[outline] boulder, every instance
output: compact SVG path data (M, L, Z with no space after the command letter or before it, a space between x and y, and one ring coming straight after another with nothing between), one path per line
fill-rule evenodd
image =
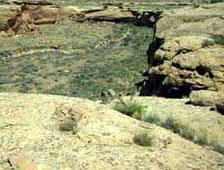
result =
M215 91L201 90L199 91L193 91L190 95L190 100L191 104L202 106L215 106L216 104L220 105L220 109L221 107L222 102L223 104L224 98L224 93L219 92Z

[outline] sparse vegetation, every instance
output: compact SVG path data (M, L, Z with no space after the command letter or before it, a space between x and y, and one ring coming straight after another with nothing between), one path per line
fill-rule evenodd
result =
M146 122L160 126L162 126L162 124L167 118L167 117L166 113L164 113L159 109L156 110L151 108L152 107L148 106L147 113L143 119L142 120Z
M148 133L150 132L144 131L140 131L142 132L138 132L134 137L133 140L137 145L144 146L152 146L153 144L153 136Z
M220 45L224 45L224 38L220 37L218 38L213 38L215 39L215 43Z
M68 21L62 21L56 25L43 26L39 35L22 35L15 39L11 39L6 37L0 37L0 47L5 50L0 53L0 67L1 79L13 83L1 85L1 91L7 92L16 91L21 91L20 87L22 87L24 80L32 79L31 83L24 83L29 87L22 91L29 93L42 93L81 97L97 100L97 99L106 100L101 94L111 88L116 94L123 93L128 93L133 94L136 89L134 84L142 79L140 74L147 66L144 61L146 61L145 52L151 39L151 31L146 27L138 27L131 24L95 23L76 23ZM11 56L24 50L27 51L44 47L48 48L50 46L59 46L68 53L62 53L59 51L33 53L22 56L18 58L12 58Z
M131 98L130 100L126 101L123 99L121 98L120 97L116 103L115 102L114 109L124 114L135 118L139 120L143 120L142 119L146 113L147 111L147 106L144 105L136 101Z
M149 107L151 106L145 107L144 103L143 105L137 102L133 99L126 101L122 99L121 101L121 99L115 103L114 108L114 109L119 111L134 118L163 127L172 131L187 139L192 141L200 145L205 145L210 146L216 151L222 153L224 153L224 146L218 142L219 140L215 138L211 138L208 134L210 133L205 129L193 129L190 125L190 124L186 122L184 123L178 119L175 118L172 114L168 114L160 109L153 109ZM142 135L144 139L145 134L143 135L141 134Z
M165 116L160 113L156 114L157 113L153 113L149 114L149 112L146 117L145 116L144 121L154 124L158 125L167 129L169 129L183 137L196 143L200 145L206 145L210 146L216 151L222 153L224 153L223 145L219 143L217 139L213 138L214 139L209 138L207 130L203 129L198 129L196 130L191 127L189 123L183 123L176 119L171 115L165 115Z
M63 122L62 122L59 127L60 130L63 131L73 131L75 125L76 125L75 121L71 120L67 120Z
M215 139L214 139L211 141L211 145L215 151L220 153L224 154L224 143L221 143L219 142Z
M203 43L203 47L208 47L216 44L214 40L208 40Z
M196 143L202 145L209 145L208 133L207 131L202 129L197 131L191 128L189 124L187 123L182 123L177 120L172 116L169 116L166 120L166 121L162 123L162 127L172 130L174 133L178 133L179 135Z
M0 58L3 57L8 57L12 56L12 55L11 51L7 50L0 50Z
M210 0L210 3L215 3L224 2L224 0Z
M217 44L218 45L224 45L224 39L220 37L214 37L213 40L209 40L205 42L204 41L203 47L209 47L209 46Z

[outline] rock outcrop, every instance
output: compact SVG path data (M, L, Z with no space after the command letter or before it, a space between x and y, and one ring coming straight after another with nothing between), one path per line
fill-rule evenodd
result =
M74 6L69 6L61 7L45 2L34 1L35 2L19 2L16 4L20 6L13 6L14 7L13 11L9 10L13 7L11 6L7 7L10 8L4 10L11 14L10 15L6 14L1 17L0 18L0 31L3 31L12 34L21 34L34 31L37 30L39 25L48 24L53 24L60 20L64 19L65 18L69 18L72 14L77 13L81 13L83 9L80 9Z
M53 24L60 20L66 18L78 22L90 21L97 22L103 21L119 23L132 23L143 26L153 26L161 12L154 12L146 11L141 13L135 10L114 8L102 9L81 9L74 6L69 6L61 7L54 5L50 3L39 2L33 1L35 2L22 2L17 4L21 6L21 9L19 10L12 16L7 21L1 21L2 19L0 17L0 31L4 31L13 34L20 34L28 32L32 32L36 30L38 25L47 24Z
M83 12L71 15L71 17L73 20L81 22L86 21L93 21L97 22L102 21L112 22L119 23L133 23L142 26L152 26L157 20L161 12L153 12L149 11L139 12L136 10L125 9L115 8L110 8L106 9L98 9L82 11Z
M8 20L6 26L2 31L5 31L9 33L15 34L19 34L28 32L32 32L36 30L37 29L37 25L44 24L52 24L56 22L57 21L58 13L59 9L57 7L53 6L46 6L26 5L22 5L20 10L18 10L16 14Z
M191 142L186 140L171 132L153 125L141 122L133 119L113 110L109 109L105 106L85 99L32 94L13 94L1 93L0 98L0 170L18 169L19 170L50 170L54 169L63 170L77 169L81 170L104 169L145 169L156 169L165 170L169 169L176 170L180 169L185 170L197 169L210 170L222 170L224 167L224 156L207 148L196 145ZM143 131L149 133L154 141L153 145L145 147L137 145L133 140L134 136L138 133ZM168 145L164 145L166 139L170 139Z
M189 96L192 91L205 90L209 91L221 92L224 88L224 28L224 19L223 15L224 11L224 3L220 3L213 5L205 5L194 9L190 8L173 10L162 13L161 18L156 25L156 33L155 38L150 47L148 53L149 59L148 59L150 67L147 73L148 79L145 83L144 87L141 92L142 95L148 95L155 94L159 96L172 97L176 97L180 98L184 96Z

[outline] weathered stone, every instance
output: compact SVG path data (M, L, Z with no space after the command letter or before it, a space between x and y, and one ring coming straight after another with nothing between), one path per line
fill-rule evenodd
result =
M54 169L63 170L70 170L77 169L81 170L104 169L121 169L125 170L148 169L158 169L165 170L170 169L174 170L185 169L192 170L196 168L189 168L189 164L193 164L197 169L210 170L222 170L224 167L223 163L224 157L223 155L194 144L167 130L153 125L136 120L111 109L106 106L85 99L64 97L52 95L28 94L13 94L1 93L0 99L0 170L7 170L11 169L20 170L50 170ZM152 135L155 142L152 146L142 147L135 144L133 139L135 135L142 131L146 131ZM61 123L68 119L78 121L78 130L73 133L72 127L61 132L60 127ZM171 139L172 143L164 146L165 141L160 139ZM216 117L209 115L208 120L216 121ZM168 104L172 110L176 103L174 100L172 106ZM158 108L160 102L152 104ZM217 125L211 129L216 129ZM195 110L194 114L199 113ZM154 98L152 101L157 102Z
M224 102L224 93L223 95L220 91L220 93L216 91L201 90L199 91L193 91L190 96L190 102L195 105L206 106L213 106L217 104L218 103L222 103L223 100Z
M9 158L9 160L8 160L13 169L24 170L38 170L38 168L36 164L32 162L31 156L26 155L22 154L17 154L19 155L14 155Z
M179 97L188 96L192 90L202 90L219 91L224 89L224 47L223 43L224 33L224 21L223 17L224 9L224 3L205 6L194 9L179 9L165 12L161 14L161 18L156 25L156 38L165 40L163 44L159 46L155 53L153 49L152 52L149 48L148 54L151 67L148 72L149 77L144 88L150 89L141 91L147 91L148 94L141 93L144 95L148 95L155 94L168 97ZM154 54L150 55L150 53Z

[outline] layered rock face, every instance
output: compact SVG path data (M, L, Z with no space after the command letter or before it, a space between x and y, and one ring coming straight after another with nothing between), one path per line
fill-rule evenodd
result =
M223 18L224 10L224 3L219 4L204 6L194 9L181 9L164 12L156 25L156 33L154 42L150 46L148 53L150 67L148 73L148 80L145 85L146 88L143 87L142 94L156 94L160 96L171 97L178 97L189 96L192 91L206 90L207 91L214 91L220 93L223 91L224 87L224 16Z
M50 24L54 24L57 22L66 18L78 22L82 22L87 21L98 22L103 21L119 23L132 23L141 26L151 26L154 24L155 20L159 16L161 12L156 12L146 11L141 13L136 10L115 8L107 9L97 8L99 9L81 9L75 6L68 6L62 7L54 5L50 3L44 2L39 2L33 1L35 2L20 2L22 3L17 2L19 6L14 6L13 12L9 9L7 10L12 12L10 14L4 15L0 18L0 32L6 32L12 34L12 35L17 34L24 34L28 32L33 32L39 28L38 25Z

